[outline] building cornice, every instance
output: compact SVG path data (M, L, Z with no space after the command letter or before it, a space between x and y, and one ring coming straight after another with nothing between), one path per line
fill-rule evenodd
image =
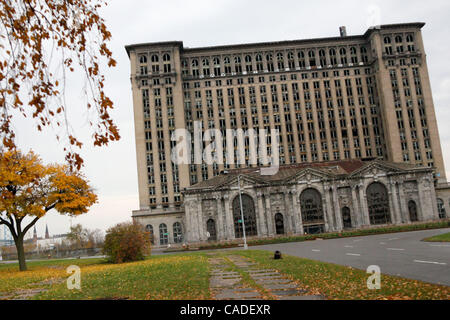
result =
M422 29L426 24L422 22L414 22L412 23L386 24L369 28L364 34L360 35L347 36L343 37L339 36L334 37L316 38L292 40L288 40L271 42L252 43L240 44L224 45L189 48L184 46L182 41L177 41L155 42L135 44L125 46L128 56L130 56L130 52L135 49L141 48L158 47L162 47L166 46L171 47L177 47L184 53L200 53L208 51L232 50L257 48L266 47L280 47L293 46L312 43L316 44L320 43L365 40L369 38L372 33L382 30L413 28L417 28Z

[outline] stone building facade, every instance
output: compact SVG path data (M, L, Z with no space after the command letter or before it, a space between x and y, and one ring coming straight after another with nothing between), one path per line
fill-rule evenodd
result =
M246 233L247 237L268 237L285 234L289 235L310 234L384 225L397 225L420 221L434 221L444 218L439 216L432 169L386 162L378 160L366 162L355 160L341 161L285 166L275 176L263 176L251 169L234 170L189 188L185 191L185 226L187 242L221 241L238 239L243 236L239 202L238 177L241 182L242 200Z
M440 210L450 212L450 197L446 196L448 190L422 34L423 23L403 23L373 27L361 35L348 36L343 28L339 37L242 44L194 48L186 48L181 41L146 43L125 46L130 59L134 115L140 209L133 211L133 219L153 229L155 244L162 245L183 241L187 224L183 189L217 178L222 171L260 167L252 163L247 140L223 146L223 156L232 154L234 161L209 164L192 162L179 164L172 161L172 151L177 142L171 139L176 129L184 129L193 134L196 123L201 123L203 137L208 129L218 130L224 138L226 129L241 130L277 130L280 134L279 159L281 165L290 165L376 158L389 162L415 165L434 169L434 178L440 186L435 189L444 194L439 198ZM271 196L274 203L282 202L283 198L279 194ZM212 201L203 203L205 210L213 206ZM237 164L237 157L245 160L243 164ZM292 227L289 232L299 231Z

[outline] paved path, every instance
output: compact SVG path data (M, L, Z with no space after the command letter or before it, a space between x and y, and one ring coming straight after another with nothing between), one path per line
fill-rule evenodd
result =
M282 300L320 300L325 299L321 296L308 294L308 291L301 288L289 278L275 270L269 269L263 269L255 262L243 257L235 255L231 255L226 257L216 257L212 254L208 261L211 265L211 271L210 286L214 299L219 300L265 300L269 299ZM243 281L243 275L247 276L254 282L253 284L249 281Z
M378 265L383 273L438 284L450 286L450 243L439 243L421 242L422 239L436 235L450 232L450 229L440 229L438 230L430 230L391 234L376 235L352 238L313 241L252 247L249 249L260 249L274 251L279 250L283 253L295 256L352 267L365 270L372 265Z

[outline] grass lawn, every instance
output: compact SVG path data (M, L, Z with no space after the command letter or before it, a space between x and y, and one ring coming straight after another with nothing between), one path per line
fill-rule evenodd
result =
M8 293L21 291L38 287L46 290L34 296L33 299L68 299L72 300L83 299L142 299L162 300L193 299L200 300L209 298L209 266L205 257L197 254L190 255L156 256L139 262L116 265L106 263L104 260L71 260L38 262L29 264L29 271L22 273L17 270L17 266L0 266L0 296L7 296ZM68 290L66 284L67 275L65 268L71 264L81 267L81 291L75 290Z
M232 253L240 255L253 259L264 267L275 269L287 275L304 287L313 291L318 292L330 299L359 300L386 300L397 299L407 300L411 299L416 300L423 299L430 300L434 299L439 300L450 300L450 287L430 284L419 281L384 275L381 276L381 290L371 290L367 289L367 280L370 275L364 271L343 266L284 255L282 260L273 260L273 253L265 251L252 251L236 251Z
M259 263L258 268L272 268L288 276L302 287L315 294L320 294L330 299L349 299L353 300L372 299L450 299L450 287L429 284L414 280L382 275L381 290L368 290L366 284L369 275L364 271L342 266L284 255L282 260L273 261L271 252L250 250L248 251L224 251L211 253L201 252L186 254L153 256L143 261L116 265L108 263L104 259L70 260L53 260L28 263L29 271L19 273L17 265L0 265L0 299L18 298L28 291L35 290L30 299L46 300L59 299L65 300L90 299L177 300L181 299L194 300L203 300L211 298L209 287L209 270L208 257L220 256L226 258L230 270L237 271L242 275L244 284L262 291L264 297L270 298L247 274L228 259L227 255L242 255ZM81 291L67 289L66 284L67 275L66 268L70 265L78 265L81 269Z
M428 238L427 238L422 241L433 242L450 242L450 233L445 233L447 234L443 234Z

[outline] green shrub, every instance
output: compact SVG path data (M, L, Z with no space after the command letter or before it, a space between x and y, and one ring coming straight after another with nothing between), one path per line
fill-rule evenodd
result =
M104 243L103 252L108 258L109 261L115 263L121 263L133 261L143 260L145 255L150 254L151 247L149 234L144 229L141 224L128 222L126 223L121 223L107 230Z

